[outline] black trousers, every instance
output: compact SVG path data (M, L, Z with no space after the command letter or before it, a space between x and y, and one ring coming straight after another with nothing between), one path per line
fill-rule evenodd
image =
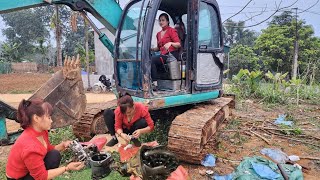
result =
M105 123L111 135L114 136L116 132L115 131L115 116L114 111L110 109L106 109L104 112L104 117ZM145 119L143 118L141 118L133 124L133 126L129 129L124 128L123 131L123 132L127 134L131 134L138 129L141 129L147 127L148 125Z
M60 152L57 150L50 150L46 155L44 159L45 166L47 170L58 168L60 166L61 156ZM34 180L34 178L28 173L27 175L23 177L18 179L19 180ZM17 179L8 178L7 176L7 180L15 180Z
M158 56L154 56L152 57L151 66L151 76L153 80L155 80L159 79L159 72L164 73L166 73L164 67L164 65L162 64L166 63L167 57L166 55L156 55ZM177 59L178 59L179 53L178 51L172 51L171 54Z

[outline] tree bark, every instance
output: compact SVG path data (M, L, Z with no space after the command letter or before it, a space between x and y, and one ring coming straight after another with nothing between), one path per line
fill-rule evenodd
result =
M298 61L298 43L299 42L295 41L294 54L293 64L292 75L292 79L295 79L297 77Z
M62 66L62 57L61 40L62 32L60 24L59 13L59 9L58 5L55 5L55 11L56 15L55 24L56 45L57 51L57 66L60 67Z
M297 75L298 67L298 53L299 49L298 40L298 25L297 16L298 18L297 12L297 8L293 8L296 10L296 20L295 27L296 25L295 30L295 38L294 51L294 55L292 65L292 79L296 79Z
M88 84L88 89L91 89L90 80L90 64L89 60L90 62L89 55L89 44L88 46L89 36L88 38L89 34L89 31L88 24L84 18L84 22L85 28L84 26L85 36L85 43L86 59L87 72Z

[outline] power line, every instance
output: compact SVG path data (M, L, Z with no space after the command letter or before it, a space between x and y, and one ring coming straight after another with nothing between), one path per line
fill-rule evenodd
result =
M252 25L240 27L238 26L231 26L225 25L225 27L232 27L247 28L257 26L265 22L275 15L277 13L282 10L286 9L296 4L299 0L297 0L293 3L291 5L280 8L282 1L283 0L281 0L278 6L277 7L277 8L274 13L272 13L269 17L258 23ZM244 22L246 22L245 20Z
M223 23L235 16L243 11L253 0L249 0L247 4L239 11L225 20Z
M320 13L315 12L311 11L304 11L312 14L320 15Z
M238 14L254 13L269 12L273 12L277 10L275 9L271 10L261 11L244 11ZM234 12L232 13L221 13L221 15L234 14L236 14ZM278 10L281 11L287 11L285 10Z
M266 7L253 7L247 6L246 9L253 9L264 8ZM218 6L221 7L244 7L242 6Z
M318 4L320 0L316 0L318 1L306 9L302 11L298 12L298 14L305 12L309 10Z

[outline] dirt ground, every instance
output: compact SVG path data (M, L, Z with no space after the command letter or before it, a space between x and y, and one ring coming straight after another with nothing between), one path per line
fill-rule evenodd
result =
M206 147L210 153L214 154L218 159L216 166L212 170L216 173L223 175L233 172L243 158L258 155L268 159L269 158L260 154L260 150L264 148L277 148L289 155L297 155L301 157L313 157L320 158L320 107L316 105L302 105L297 108L283 107L267 107L249 100L247 101L238 103L234 113L233 118L224 123L217 134L216 145L214 146ZM272 127L276 128L273 123L279 114L290 114L294 119L295 124L302 129L307 129L311 130L302 132L317 138L311 143L317 145L317 147L299 142L290 140L286 138L281 138L275 135L270 135L260 131L256 131L271 143L267 144L265 141L251 133L247 134L245 129L255 129L255 127ZM303 159L297 162L301 165L311 168L311 170L304 173L304 179L311 180L318 180L320 173L320 161ZM190 174L196 179L204 179L204 177L199 175L199 170L206 170L206 168L199 166L186 165L188 168ZM305 142L311 142L306 137Z
M206 170L210 169L221 175L231 173L239 164L241 160L245 157L257 155L262 156L259 151L263 148L278 148L289 155L297 155L303 157L320 157L320 107L316 105L305 104L298 107L294 106L268 106L260 104L251 99L246 101L238 102L236 108L233 112L233 118L224 123L216 135L216 144L204 147L211 153L218 157L215 168L206 168L196 165L183 164L184 167L187 168L191 179L206 179L208 178L199 174L199 170ZM40 87L40 85L52 76L48 74L13 74L9 75L0 75L0 99L8 103L14 107L17 107L22 98L28 98L31 94L27 92L32 92ZM309 129L302 132L306 137L305 142L311 142L319 147L281 137L267 133L270 131L259 131L257 127L269 127L278 128L272 124L279 114L289 114L294 119L294 123L301 129ZM297 163L311 168L311 170L304 173L304 179L311 180L319 179L320 171L320 161L306 159L302 159ZM87 103L98 103L107 101L116 98L111 94L95 94L87 93ZM0 147L0 161L6 161L10 146L5 147ZM12 121L7 121L8 130L13 131L18 129L19 125ZM269 141L269 144L257 136L247 131L247 129L252 129ZM9 93L16 93L23 92L29 94L6 94ZM310 136L316 137L312 140L306 138Z
M44 83L52 76L51 74L29 73L14 73L10 74L0 74L0 94L11 93L31 93L38 89Z

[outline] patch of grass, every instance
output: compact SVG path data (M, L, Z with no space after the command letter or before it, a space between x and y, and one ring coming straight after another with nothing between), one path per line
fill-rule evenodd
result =
M111 155L114 161L116 162L120 162L120 156L119 152L115 151L114 151L110 153L112 154Z
M227 125L226 129L238 129L238 128L241 124L241 122L240 121L236 119L232 119L232 121Z
M60 128L53 130L50 131L49 136L49 137L51 144L56 145L62 142L63 141L67 140L71 140L75 139L75 135L74 137L72 130L72 126L68 126L66 127ZM72 157L72 154L70 150L67 150L61 153L62 157L61 163L64 163Z
M5 172L6 167L6 163L2 162L0 162L0 179L1 179L5 180L6 178L6 170Z
M32 90L13 90L8 93L10 94L29 94L35 92Z
M229 93L233 93L241 99L255 98L259 98L261 102L273 104L293 104L297 105L303 101L308 103L315 104L320 104L320 96L318 96L320 89L320 85L310 85L306 82L301 79L296 79L287 81L285 80L288 73L283 74L279 73L273 74L269 72L263 75L262 75L260 71L251 71L251 72L246 69L241 69L238 74L233 76L231 83L226 86L224 86L224 90Z
M156 120L154 131L153 131L150 133L142 135L139 139L142 142L148 142L155 141L155 140L161 145L167 145L168 139L168 135L171 123L170 121L161 121L160 123L159 119L157 122Z
M244 136L242 136L240 132L236 132L232 137L232 139L236 140L235 141L234 144L238 145L242 145L243 143L247 142L248 139Z
M317 118L313 117L314 118L308 118L308 120L312 125L313 123L316 127L320 128L320 122Z
M69 174L64 174L54 179L57 180L90 180L91 178L91 169L85 169L81 171L76 171L68 173ZM123 177L117 172L113 171L106 177L100 180L129 180L129 177Z

